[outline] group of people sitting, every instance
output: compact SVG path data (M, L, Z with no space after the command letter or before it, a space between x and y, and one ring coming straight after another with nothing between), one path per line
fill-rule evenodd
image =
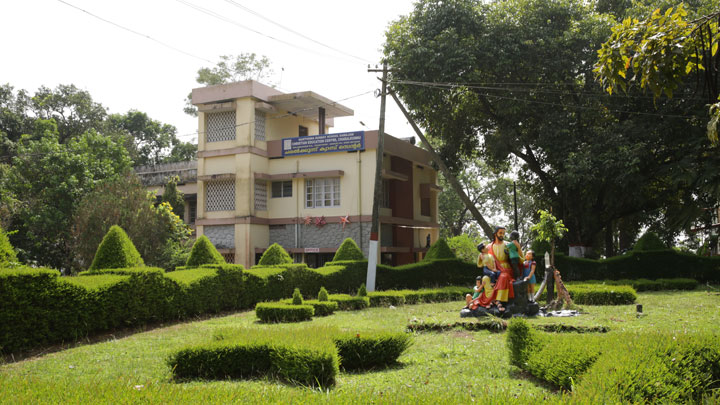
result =
M536 279L535 275L536 265L533 250L528 250L524 256L525 260L521 264L520 259L523 255L522 248L519 242L519 234L516 230L510 233L510 243L504 243L505 228L498 226L495 230L492 243L486 245L481 243L477 247L479 254L476 266L483 272L476 279L476 284L473 294L466 294L466 308L474 310L480 307L488 309L495 307L501 312L505 311L505 305L509 299L514 298L513 281L522 279L527 282L528 296L532 298L535 289Z

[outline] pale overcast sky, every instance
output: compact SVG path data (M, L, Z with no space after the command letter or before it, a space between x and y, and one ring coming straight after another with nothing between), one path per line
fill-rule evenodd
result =
M336 101L380 88L376 74L367 73L367 63L379 63L385 30L390 22L412 11L412 0L377 1L315 0L310 1L190 0L116 1L94 0L26 0L0 2L0 32L2 55L0 66L0 82L33 92L41 85L53 88L59 84L73 84L87 91L114 114L134 109L148 113L152 118L176 126L183 141L196 141L197 120L183 113L184 99L193 87L198 87L195 79L198 68L214 66L219 56L251 52L269 57L275 71L273 80L281 91L292 92L311 90ZM378 128L380 101L370 93L341 102L355 111L355 116L336 119L333 132ZM399 137L413 136L413 131L389 97L385 131ZM152 38L140 36L89 15L64 3L70 4L109 21ZM279 27L286 27L302 36Z

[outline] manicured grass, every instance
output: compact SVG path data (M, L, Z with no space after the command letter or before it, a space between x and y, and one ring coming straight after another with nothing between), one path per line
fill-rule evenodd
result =
M256 328L287 336L301 331L311 325L335 327L345 331L403 331L412 321L446 323L459 321L459 310L464 304L458 301L449 303L407 305L393 309L378 308L341 312L300 324L262 324L257 322L254 312L249 311L199 322L178 324L137 334L121 339L77 347L24 361L0 366L0 402L21 403L132 403L139 402L162 403L237 402L264 403L401 403L555 403L569 401L569 395L549 388L509 364L504 333L454 331L415 334L412 346L399 358L400 366L379 371L356 373L339 373L335 387L328 390L313 389L284 384L271 379L173 383L166 359L173 351L194 343L201 343L228 328L243 327ZM609 335L623 331L643 331L658 330L684 332L720 330L720 293L700 290L685 292L642 292L636 302L644 305L644 316L636 316L635 305L611 306L582 306L586 314L573 318L537 318L528 320L533 325L560 323L578 326L610 326Z

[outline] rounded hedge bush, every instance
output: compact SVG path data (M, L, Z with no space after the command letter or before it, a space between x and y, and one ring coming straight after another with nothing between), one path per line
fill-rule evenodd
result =
M325 288L326 287L322 286L319 291L318 296L318 301L322 302L326 302L329 301L329 297L328 292Z
M356 243L352 238L346 238L342 243L338 249L332 261L347 260L361 260L365 259L364 255Z
M302 305L303 303L303 298L299 288L295 288L293 293L292 302L293 305Z
M224 264L226 263L222 255L217 250L207 236L203 235L198 237L192 248L185 267L198 267L207 264Z
M286 322L297 322L311 320L314 314L314 307L311 305L290 305L282 303L258 303L255 308L256 316L263 322L271 323Z
M117 225L113 225L103 239L97 250L93 261L89 269L92 271L102 269L122 268L139 267L144 265L143 259L138 251L123 229Z
M633 251L645 251L660 250L667 249L667 247L658 236L658 235L652 232L647 232L641 237L640 237L633 248Z
M430 247L425 256L423 260L449 259L455 259L457 258L455 254L449 246L444 238L440 238Z
M292 264L293 260L284 248L280 245L274 242L263 254L260 259L258 263L259 266L279 265L286 264Z

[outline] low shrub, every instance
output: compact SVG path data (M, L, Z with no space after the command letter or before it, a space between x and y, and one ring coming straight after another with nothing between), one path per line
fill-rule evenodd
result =
M203 235L198 237L192 248L185 267L187 268L191 268L209 264L216 264L220 265L225 263L223 256L219 253L207 236Z
M366 297L368 294L365 284L361 284L357 291L356 295L360 297Z
M339 370L339 360L336 347L332 344L332 336L337 331L325 328L308 328L290 333L278 333L274 330L258 330L240 329L219 331L211 343L189 346L175 352L168 358L167 363L176 379L180 380L193 379L238 379L268 376L305 386L313 386L328 387L333 385ZM297 335L303 336L303 339L296 339Z
M368 293L368 297L370 301L370 307L386 307L391 305L394 306L400 306L405 304L405 294L400 291L377 291Z
M258 261L258 265L261 266L292 264L293 260L284 248L280 244L274 243L268 247L268 248L262 255L260 260Z
M693 279L687 278L676 278L672 279L661 279L655 280L661 284L663 290L692 290L696 289L698 285L698 281Z
M104 237L97 250L89 270L93 271L101 269L122 268L143 266L144 264L140 254L123 229L117 225L113 225Z
M295 288L293 293L292 302L293 305L302 305L303 303L303 298L299 288Z
M311 320L314 314L314 309L312 305L290 305L282 303L258 303L255 308L256 316L263 322L269 323L288 322L297 322Z
M633 247L633 251L651 251L669 249L656 234L652 232L647 232L642 236L640 237Z
M309 305L313 306L314 312L314 316L325 316L332 315L338 308L338 303L333 301L305 300L303 305ZM292 299L285 299L280 302L288 305L292 305Z
M448 246L447 241L443 238L439 238L428 250L423 259L423 261L427 261L441 259L457 259L457 257L450 247Z
M362 252L356 243L352 238L346 238L341 244L334 256L332 261L335 262L345 260L364 260L365 258Z
M510 363L515 366L523 368L527 362L530 355L540 343L541 337L537 331L533 330L527 322L519 318L512 318L508 324L507 333L507 345L509 352Z
M327 289L326 291L325 287L321 287L319 292L318 295L318 301L325 302L329 301Z
M590 403L701 403L702 397L718 386L720 378L720 343L719 336L705 333L683 334L661 332L640 334L624 333L604 342L605 351L574 388L574 395Z
M365 333L358 333L356 334L346 334L335 337L333 340L337 348L341 361L341 367L345 370L351 371L384 368L397 362L398 357L411 345L411 340L410 336L404 333L371 333L366 335Z
M637 295L634 289L629 286L618 285L612 286L613 285L590 284L580 284L576 285L568 286L568 290L574 303L580 305L623 305L632 304L637 299Z
M370 307L370 301L368 297L355 297L345 294L331 294L329 297L330 301L337 302L339 310L347 311L356 310L361 310Z
M600 355L603 346L599 340L586 335L580 338L574 335L555 335L539 348L533 350L522 367L534 376L562 388L569 390L594 363Z

